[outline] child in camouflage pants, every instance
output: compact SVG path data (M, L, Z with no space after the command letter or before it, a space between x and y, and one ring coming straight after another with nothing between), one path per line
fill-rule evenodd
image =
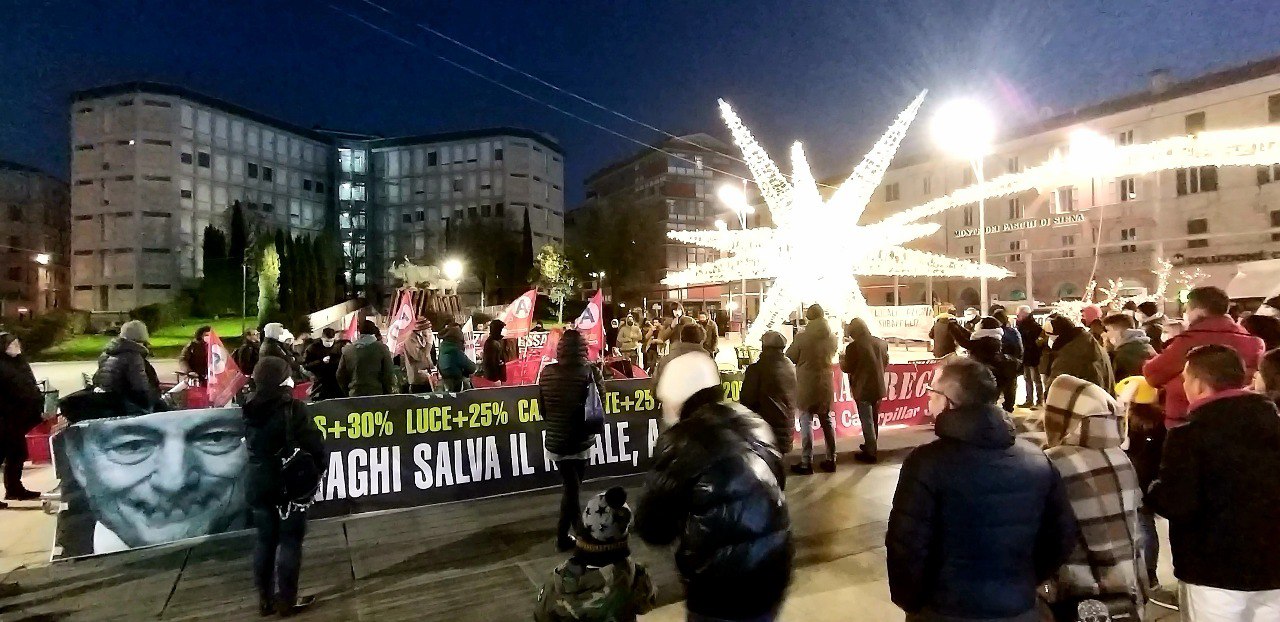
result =
M535 615L536 622L624 622L636 620L638 615L648 612L656 604L656 589L644 566L631 560L628 541L632 512L626 502L626 491L619 487L615 487L594 497L585 505L572 556L553 570L549 580L540 590Z

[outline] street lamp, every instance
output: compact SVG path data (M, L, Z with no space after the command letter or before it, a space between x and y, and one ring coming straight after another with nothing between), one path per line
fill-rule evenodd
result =
M745 192L746 179L743 179L743 190L731 184L725 184L718 189L717 195L724 204L738 216L739 223L742 230L747 230L746 217L755 212L748 202ZM743 301L743 316L740 325L740 332L745 333L746 327L745 292L746 294L745 275L740 282ZM729 294L728 307L731 314L735 311L737 307L732 297L732 292L730 288ZM727 228L723 219L716 219L715 224L716 228L722 230Z
M451 281L458 281L461 277L463 273L463 263L457 258L446 260L441 266L444 277Z
M937 145L952 155L966 159L974 170L979 185L984 185L983 160L990 152L995 130L992 116L986 108L975 100L961 99L945 103L937 112L933 121L932 132ZM979 262L986 265L987 257L985 217L985 198L980 198L978 204ZM983 308L990 304L987 275L980 276L980 292Z
M51 262L51 255L47 253L38 253L34 259L37 264L44 266L48 266Z

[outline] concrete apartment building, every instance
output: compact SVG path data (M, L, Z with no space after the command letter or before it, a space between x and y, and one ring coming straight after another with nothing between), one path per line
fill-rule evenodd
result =
M35 168L7 161L0 161L0 233L0 317L27 316L69 306L69 238L67 228L70 207L66 182Z
M717 258L716 251L672 241L665 238L666 231L713 228L716 219L723 219L731 229L739 226L737 217L720 202L715 193L724 184L741 184L740 176L746 176L746 168L732 156L733 148L722 141L707 134L697 133L666 140L593 173L586 180L586 197L584 203L572 213L572 223L580 226L589 220L589 213L611 214L618 210L641 210L651 214L654 226L661 228L663 243L661 252L637 253L637 261L652 259L652 264L645 266L642 290L647 301L680 300L693 305L719 309L725 304L728 284L711 284L702 287L672 288L660 282L669 273Z
M1100 254L1097 269L1099 284L1122 276L1127 284L1154 288L1156 260L1164 258L1185 269L1198 268L1207 275L1202 284L1226 285L1240 262L1280 256L1280 178L1280 167L1203 167L1116 178L1104 177L1067 180L1062 185L986 201L988 260L1017 273L1015 277L989 283L993 299L1054 301L1083 293L1093 267L1095 240L1101 222ZM1150 88L1046 119L1029 127L1004 132L983 164L987 179L1039 164L1068 150L1071 135L1083 127L1123 146L1203 131L1280 124L1280 56L1179 82L1162 73L1152 74ZM970 165L957 159L929 154L898 158L887 172L863 219L867 223L975 183ZM976 260L978 248L976 205L952 209L934 220L943 226L937 234L912 245L918 248ZM968 305L979 303L977 281L902 281L898 294L902 305L925 302L931 293L939 300ZM891 279L862 279L871 304L894 304Z
M232 203L240 201L251 223L267 230L282 229L295 236L333 232L343 255L345 279L352 294L362 291L366 283L384 283L389 262L400 257L438 261L445 214L481 218L485 204L519 231L525 203L543 211L530 213L536 241L563 241L563 154L554 140L533 132L509 128L398 138L303 128L188 89L155 83L133 82L80 91L72 96L71 279L74 308L117 312L168 299L201 276L201 246L206 225L225 227ZM544 165L530 153L536 147L555 156ZM545 190L527 182L536 175ZM480 164L482 151L493 161Z

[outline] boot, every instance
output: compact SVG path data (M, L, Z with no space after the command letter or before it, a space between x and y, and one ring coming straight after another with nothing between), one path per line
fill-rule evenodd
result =
M303 596L297 598L293 604L288 604L281 602L276 602L276 613L282 617L289 617L302 611L314 604L316 600L316 596Z

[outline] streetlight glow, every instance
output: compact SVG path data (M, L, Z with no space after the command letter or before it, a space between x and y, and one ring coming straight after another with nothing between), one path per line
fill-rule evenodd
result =
M723 219L717 219L713 222L716 229L724 230L727 229L727 225Z
M747 206L747 198L741 189L737 186L733 184L723 184L717 191L717 195L719 199L732 209L738 211L743 206Z
M48 266L51 262L51 258L50 254L46 253L40 253L35 256L35 262L40 265Z
M457 259L448 259L441 265L444 276L451 281L457 281L461 278L463 271L463 263Z
M938 146L955 156L971 160L987 155L990 151L995 132L994 120L985 106L972 99L958 99L943 104L936 113L931 128L934 139Z

